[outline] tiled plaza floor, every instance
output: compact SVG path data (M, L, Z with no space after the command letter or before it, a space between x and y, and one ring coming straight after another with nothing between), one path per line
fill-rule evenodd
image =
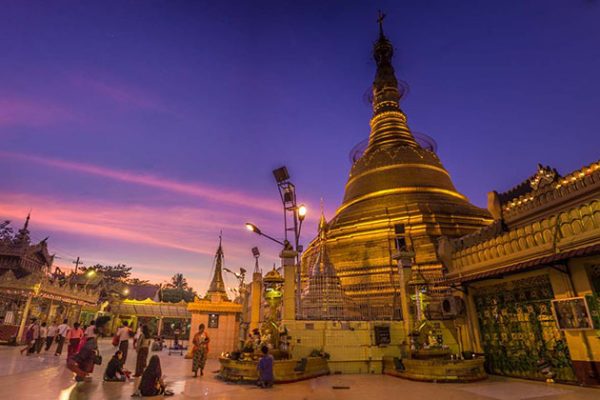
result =
M470 384L438 384L413 382L382 375L334 375L306 381L283 385L277 385L273 388L264 390L250 385L227 384L215 379L213 372L218 369L218 362L210 359L204 377L195 378L191 377L191 361L177 355L170 355L163 351L160 356L167 384L175 393L174 399L250 400L254 399L301 400L355 399L366 400L404 399L449 400L511 400L515 399L580 400L600 399L600 389L532 382L494 377L482 382ZM105 365L95 368L92 381L76 384L71 373L65 367L65 355L59 359L50 353L28 357L20 356L17 348L1 346L0 351L0 398L8 400L41 399L45 400L130 399L137 382L117 383L102 382L102 371L114 350L107 341L100 345ZM132 371L135 361L133 351L127 361L127 367Z

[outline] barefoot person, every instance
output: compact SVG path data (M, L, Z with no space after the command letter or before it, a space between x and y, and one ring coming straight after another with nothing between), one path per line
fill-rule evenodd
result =
M80 324L77 322L73 324L73 328L69 329L67 336L68 342L67 355L67 359L76 354L79 348L80 342L84 335L84 331L80 328Z
M48 328L48 330L45 345L45 351L48 351L52 345L55 340L58 330L58 328L55 322L51 322Z
M25 347L20 350L21 356L25 352L26 355L32 353L35 347L35 343L36 335L39 336L39 327L35 318L32 318L30 323L27 328L25 333L24 338Z
M143 325L141 332L136 342L135 347L137 351L136 368L134 377L138 377L142 375L144 370L146 366L151 340L151 336L150 331L148 325Z
M263 355L259 361L257 368L259 375L258 385L263 388L267 388L272 387L274 379L273 370L273 357L269 353L269 348L266 346L262 346L261 351Z
M87 376L93 372L93 368L96 361L98 353L96 349L97 347L95 342L95 338L89 338L80 351L76 354L69 356L67 360L67 368L75 373L75 379L78 383L84 381Z
M67 334L70 328L68 324L68 320L64 319L62 325L61 323L58 327L57 338L57 345L55 353L55 356L60 356L62 352L63 346L67 337Z
M129 340L133 335L131 330L128 325L127 321L123 321L122 327L117 330L116 334L119 340L119 349L123 355L123 365L125 365L127 359L129 344Z
M208 352L208 345L210 340L205 330L205 325L200 323L198 332L194 335L193 340L193 349L192 351L193 355L193 359L192 370L194 374L194 377L197 377L198 369L200 370L200 375L203 376L203 370L205 366Z
M129 378L130 372L123 368L122 359L123 356L121 351L119 349L111 359L108 364L104 376L104 380L108 382L123 382Z
M138 391L141 396L156 396L162 394L165 396L169 396L173 395L173 392L167 390L162 378L162 371L159 358L157 355L153 355L150 359L148 365L144 371L139 386Z

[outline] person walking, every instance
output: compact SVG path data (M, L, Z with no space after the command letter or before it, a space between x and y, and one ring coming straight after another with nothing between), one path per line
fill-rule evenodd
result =
M60 356L62 352L63 346L65 342L67 335L68 332L70 328L68 324L68 320L64 319L62 325L61 323L58 327L57 338L57 345L55 353L55 356Z
M35 344L35 352L39 354L46 341L48 332L48 330L46 322L43 322L40 327L39 336Z
M122 361L124 366L127 359L129 344L129 340L133 335L131 330L128 325L127 321L123 321L122 326L118 329L116 334L119 339L119 349L123 355Z
M67 336L68 341L67 356L67 360L72 356L78 352L80 343L84 335L84 331L80 328L80 324L77 322L73 324L73 328L69 329Z
M21 349L20 353L21 355L25 352L26 356L32 353L35 345L35 341L36 329L39 335L39 328L37 325L37 320L34 318L32 318L25 332L23 341L25 342L25 347Z
M46 352L49 350L53 343L57 334L58 330L58 328L55 322L51 322L48 328L45 346L45 350Z
M141 332L134 346L137 351L136 368L134 377L138 377L142 375L146 366L148 357L149 349L151 342L151 336L150 331L148 325L142 325Z
M193 359L192 370L194 374L194 377L197 377L198 370L200 370L200 375L203 376L203 370L205 366L206 362L207 356L209 349L208 345L210 340L205 330L205 325L200 323L198 331L194 336L192 341L193 345L192 353L193 355Z

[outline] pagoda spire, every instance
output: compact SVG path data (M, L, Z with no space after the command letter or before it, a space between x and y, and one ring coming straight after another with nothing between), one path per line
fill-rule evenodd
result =
M207 292L207 297L211 299L211 300L215 297L227 300L227 296L222 272L223 268L224 253L222 247L222 236L220 233L219 240L219 245L215 257L215 267L214 272L209 288Z
M376 63L376 72L372 87L373 101L373 117L371 121L371 128L370 145L389 144L419 147L406 123L406 117L400 108L399 103L402 96L398 86L398 82L392 62L394 51L392 43L385 35L383 28L384 14L380 11L378 16L379 36L373 47L373 57Z
M27 216L23 226L18 232L16 236L15 237L15 243L19 245L22 245L29 244L31 240L30 237L30 232L28 228L28 227L30 220L31 215L31 211L30 211Z

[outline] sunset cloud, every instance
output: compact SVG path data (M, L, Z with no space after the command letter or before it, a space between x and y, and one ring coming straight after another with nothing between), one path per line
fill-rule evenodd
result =
M205 255L213 255L216 241L220 230L224 229L229 232L229 237L234 238L248 234L243 231L243 221L238 214L199 208L129 205L82 202L23 194L3 194L0 200L0 218L20 221L30 209L34 209L32 221L44 231L49 230L113 240L132 242L162 248L167 248ZM268 228L268 221L262 221ZM207 215L213 216L210 220Z
M75 162L18 153L13 153L0 151L0 156L14 158L39 164L50 167L86 174L158 189L169 192L191 196L222 204L276 213L281 213L281 204L273 199L260 198L247 193L238 192L225 188L214 187L206 184L182 182L167 178L147 174L104 167L86 163Z

